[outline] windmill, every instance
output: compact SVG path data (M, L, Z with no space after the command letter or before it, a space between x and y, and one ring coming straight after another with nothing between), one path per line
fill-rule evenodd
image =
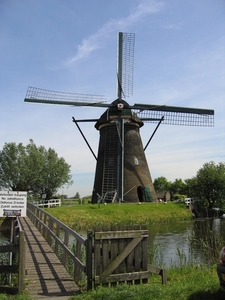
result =
M106 98L101 95L94 95L56 92L32 87L28 87L27 93L24 101L32 103L54 104L74 106L106 108L106 111L101 115L99 119L93 119L77 120L73 117L72 119L80 132L96 160L96 167L92 199L92 203L96 203L100 201L108 202L112 202L116 200L127 202L149 202L157 200L146 158L145 151L160 124L168 124L190 126L214 126L214 111L209 109L191 108L149 104L139 104L129 105L124 99L133 93L133 71L134 45L135 37L133 33L126 33L118 32L118 39L117 70L117 99L110 104L105 103ZM78 124L81 122L95 122L95 127L100 133L98 155L96 156ZM158 123L146 146L143 147L139 129L144 125L144 122Z

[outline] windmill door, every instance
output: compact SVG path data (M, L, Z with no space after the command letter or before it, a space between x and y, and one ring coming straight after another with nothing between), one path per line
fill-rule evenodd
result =
M113 226L111 227L95 228L94 237L94 278L95 286L102 284L112 285L118 282L125 282L131 284L147 283L148 279L148 269L147 246L148 231L146 226Z
M152 197L151 192L149 188L150 187L146 187L144 188L145 192L145 197L147 202L152 202Z

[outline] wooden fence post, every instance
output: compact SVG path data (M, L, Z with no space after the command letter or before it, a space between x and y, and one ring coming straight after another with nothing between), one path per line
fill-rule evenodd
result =
M37 207L34 209L36 210L35 214L36 216L35 223L35 227L38 228L39 218L39 211Z
M165 284L166 286L167 282L166 270L155 266L149 264L148 267L148 271L149 273L153 273L161 276L162 280L162 284Z
M19 250L18 263L19 267L18 278L18 292L19 294L22 293L24 285L25 272L26 266L26 243L24 235L24 231L20 231L19 236Z
M78 281L80 277L81 272L80 268L76 263L74 266L74 276L73 276L76 283L78 283ZM81 243L78 239L76 242L75 251L75 257L79 258L80 260L81 256Z
M164 269L161 270L162 284L166 285L167 283L167 281L166 270Z
M47 235L47 239L46 239L48 243L50 246L51 248L52 244L52 240L51 235L48 230ZM53 220L50 218L48 218L48 227L52 232L53 230Z
M65 231L64 234L64 244L67 248L68 247L69 241L69 236L68 231ZM62 262L64 267L66 268L67 264L67 253L64 249L63 253L63 257Z
M87 290L91 290L92 288L93 275L92 272L92 262L93 244L92 242L93 232L90 230L87 231L86 249L86 267L87 285Z
M57 256L58 256L59 244L58 240L56 238L55 243L55 247L54 251L56 255ZM58 223L56 225L56 237L59 238L60 236L60 227Z
M142 265L143 263L142 267L142 271L147 271L148 269L148 237L145 237L142 241L142 250L143 260ZM147 225L143 225L142 224L141 229L143 229L148 230ZM148 282L148 278L144 279L143 278L142 283L143 283L147 284Z
M44 225L43 227L43 232L42 233L44 238L47 239L47 231ZM44 224L47 225L47 220L46 222L47 217L46 214L44 214L43 221Z

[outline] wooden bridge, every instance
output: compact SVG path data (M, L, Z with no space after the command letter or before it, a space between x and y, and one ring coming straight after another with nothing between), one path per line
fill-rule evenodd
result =
M19 234L14 234L20 242L19 248L16 244L16 251L20 251L18 256L20 259L18 265L4 267L5 271L8 267L8 273L18 272L18 292L21 292L24 285L34 299L55 299L64 300L69 299L70 296L79 294L78 281L84 282L88 291L100 285L109 286L113 286L118 283L126 283L133 284L148 283L149 273L155 273L162 276L162 284L166 284L166 274L165 270L148 264L147 244L148 232L147 227L138 225L134 226L111 226L97 227L93 230L87 230L87 237L83 237L42 209L30 203L27 203L27 217L23 218L19 218ZM4 245L4 252L10 251ZM26 252L26 260L24 257L24 252Z
M30 220L29 218L21 218L21 224L24 231L27 243L26 260L26 269L25 278L26 288L34 299L56 299L65 300L69 298L69 296L79 294L79 288L75 283L73 279L68 273L52 249L41 234Z

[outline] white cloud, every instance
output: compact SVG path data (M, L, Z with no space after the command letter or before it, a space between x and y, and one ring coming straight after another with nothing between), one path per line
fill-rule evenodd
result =
M119 19L111 19L98 30L95 34L90 36L82 41L82 44L78 46L78 50L74 57L69 59L66 64L69 65L84 59L88 57L93 51L102 47L103 47L107 40L109 33L127 30L131 25L140 21L146 16L160 11L163 7L165 3L152 0L142 0L134 11L127 17Z
M170 30L181 30L182 29L182 25L180 24L168 24L170 25L166 25L162 26L162 28Z

